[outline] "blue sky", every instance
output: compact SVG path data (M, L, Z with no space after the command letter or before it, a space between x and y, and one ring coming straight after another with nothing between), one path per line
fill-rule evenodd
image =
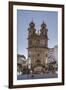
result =
M17 10L17 52L18 54L22 54L26 56L27 58L27 49L26 49L28 46L27 42L28 43L27 39L28 35L28 30L27 30L29 26L29 23L33 20L34 21L36 30L40 30L42 22L44 21L47 25L48 31L48 39L49 37L48 43L48 47L52 48L53 47L56 45L57 45L58 41L58 20L57 22L58 18L58 14L55 10L54 12L52 11L36 11L32 10L34 11L28 10Z

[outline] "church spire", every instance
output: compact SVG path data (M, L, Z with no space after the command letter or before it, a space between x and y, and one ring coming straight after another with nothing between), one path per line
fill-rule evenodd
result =
M35 27L34 21L33 23L33 18L29 25L32 29L33 28Z
M40 34L43 36L47 36L47 26L43 20L43 23L41 25Z
M36 31L35 27L35 23L32 21L34 20L32 20L29 25L28 32L29 32L29 36L32 35L34 35Z
M46 28L46 25L44 21L43 22L41 25L41 28Z

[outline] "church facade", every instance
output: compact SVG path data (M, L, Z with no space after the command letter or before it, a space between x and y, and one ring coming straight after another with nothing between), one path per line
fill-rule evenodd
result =
M41 25L41 28L40 29L37 33L35 27L35 23L33 21L29 24L28 33L28 58L30 58L31 62L31 69L33 73L38 73L46 71L45 70L45 66L47 65L48 61L48 31L47 26L44 21Z

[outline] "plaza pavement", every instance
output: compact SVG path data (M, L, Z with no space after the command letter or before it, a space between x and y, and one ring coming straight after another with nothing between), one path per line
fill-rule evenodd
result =
M38 74L31 74L33 75L29 74L19 75L17 75L17 80L21 80L34 79L43 79L47 78L45 79L50 78L57 78L58 76L58 74L56 73L48 72L50 73Z

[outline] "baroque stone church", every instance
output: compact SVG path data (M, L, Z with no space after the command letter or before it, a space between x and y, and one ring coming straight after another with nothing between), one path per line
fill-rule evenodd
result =
M30 24L29 23L28 34L28 58L30 58L31 62L31 69L33 73L38 73L46 71L45 70L45 65L47 65L48 61L48 31L47 26L44 21L41 25L41 28L40 29L37 33L35 28L35 24L32 20Z

